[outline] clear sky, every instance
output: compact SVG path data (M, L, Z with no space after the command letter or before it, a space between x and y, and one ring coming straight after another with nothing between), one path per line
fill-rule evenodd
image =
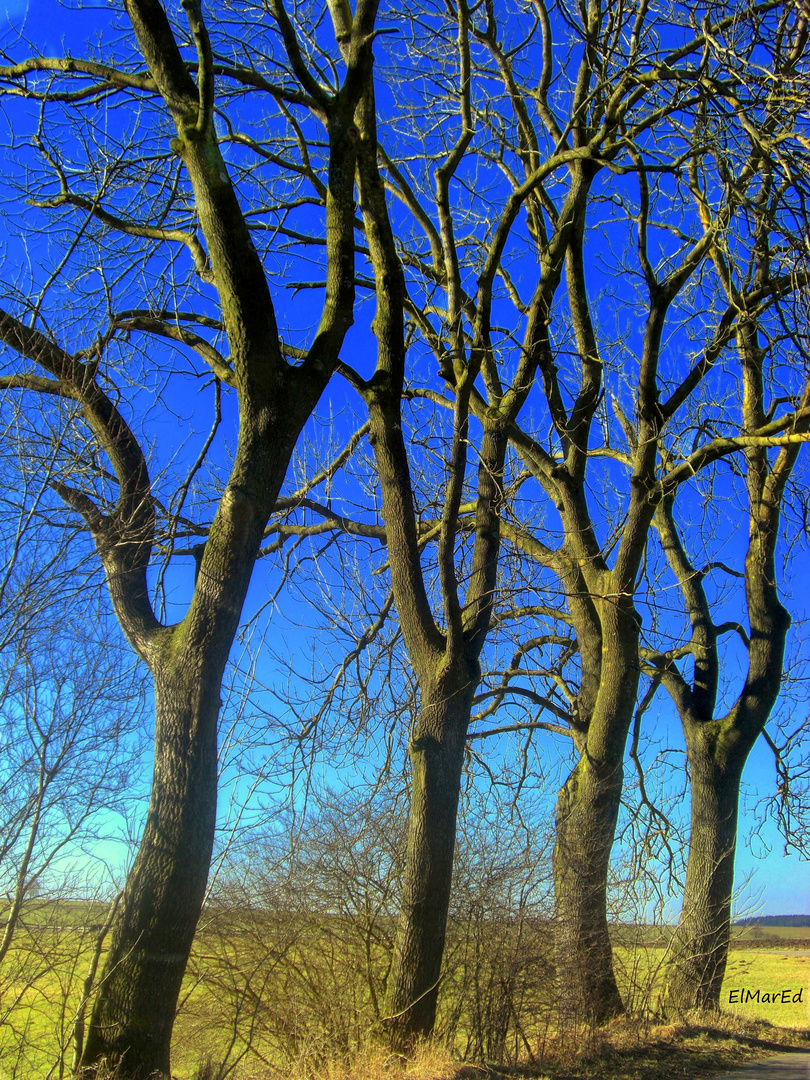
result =
M769 749L761 744L753 751L745 774L746 792L741 808L740 829L737 859L737 878L739 897L736 907L736 915L795 913L810 912L810 863L795 855L785 856L781 839L771 822L759 827L754 806L765 793L773 789L773 759ZM0 0L0 23L5 22L3 41L6 52L18 59L22 55L15 39L20 28L47 53L60 53L65 48L76 53L83 41L99 27L106 25L111 4L88 4L81 10L58 4L51 0ZM808 580L808 560L806 551L800 555L794 568L798 580ZM258 595L259 585L252 592L252 600L259 604L265 594ZM263 676L271 683L274 672L266 671Z
M772 821L758 831L754 806L763 792L772 792L775 786L773 754L761 740L750 755L744 779L746 790L740 809L740 831L735 870L737 888L736 917L749 915L810 914L810 862L794 853L785 856L783 840Z

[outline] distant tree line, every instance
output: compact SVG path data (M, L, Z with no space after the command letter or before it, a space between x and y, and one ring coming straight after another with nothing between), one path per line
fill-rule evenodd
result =
M810 916L806 915L781 915L777 916L756 916L735 920L734 926L749 926L753 927L766 926L801 927L806 927L810 926Z

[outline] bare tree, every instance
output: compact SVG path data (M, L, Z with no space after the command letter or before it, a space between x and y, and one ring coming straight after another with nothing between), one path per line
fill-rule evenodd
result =
M2 674L0 793L4 809L4 830L0 848L0 889L5 898L0 933L0 1022L4 1032L2 1053L10 1075L24 1076L69 1058L79 966L88 952L88 938L75 923L76 911L102 911L117 873L107 860L111 841L126 859L125 837L136 815L138 793L132 782L142 762L147 699L144 676L133 656L111 633L110 614L93 606L99 595L87 581L84 596L61 597L46 569L54 567L54 546L42 544L45 565L27 561L28 573L4 590ZM47 1012L47 1023L64 1028L50 1046L42 1046L42 1026L29 1021L39 1011ZM37 545L26 543L20 546L29 560ZM73 585L82 577L74 565Z
M104 1058L132 1075L167 1070L171 1019L205 887L215 820L215 740L222 676L257 557L298 436L335 368L345 376L367 411L383 510L357 522L294 491L283 511L314 509L325 527L385 540L397 615L421 697L409 748L414 777L400 933L387 1013L394 1043L408 1043L433 1027L450 895L457 811L468 727L494 611L502 538L531 554L545 574L525 617L555 618L563 594L561 650L571 650L579 675L538 696L575 743L576 764L558 799L556 881L560 987L566 1008L597 1022L621 1010L606 924L605 885L621 792L624 749L637 700L641 622L636 595L657 506L712 462L752 447L787 446L805 438L801 387L742 432L723 407L739 366L728 353L750 313L762 320L806 280L793 263L802 180L795 94L774 103L736 64L796 44L796 69L803 63L805 17L793 7L767 4L718 14L629 4L549 8L542 0L508 9L427 3L378 25L376 2L329 4L332 25L298 8L295 23L275 0L245 30L247 8L220 11L207 28L197 3L188 0L184 27L174 27L156 0L128 0L137 51L118 41L120 62L35 56L0 69L7 98L21 98L32 135L20 152L40 187L37 205L64 228L58 260L46 281L14 293L15 312L0 316L0 339L24 359L0 386L49 403L64 432L56 491L83 519L94 537L122 629L155 678L157 727L153 791L144 839L122 902L84 1053L89 1068ZM146 456L151 407L176 405L182 369L154 341L166 343L215 383L211 430L181 469L167 448L154 467ZM723 278L723 252L745 246L761 218L758 194L771 173L778 198L768 227L785 238L741 305ZM269 287L277 255L302 272L278 269L299 296L326 289L315 332L282 341ZM356 285L374 293L375 364L359 349L337 359L353 314ZM171 623L172 560L181 552L197 561L194 594ZM417 449L439 459L435 473L408 446L407 425L431 401L445 415ZM126 337L148 341L137 376L129 365L138 354ZM48 325L56 297L62 301L59 341ZM116 114L108 129L86 118L107 107ZM88 135L67 147L59 120ZM236 450L214 453L226 428ZM435 541L435 578L422 560ZM228 392L238 399L238 422L229 419ZM313 318L292 302L288 321ZM304 265L321 254L315 282ZM359 252L372 276L354 270ZM510 441L520 462L506 467Z
M691 826L685 889L681 916L673 942L667 975L667 995L675 1009L718 1008L729 943L740 785L748 754L764 731L780 691L790 616L779 596L777 560L782 505L801 447L797 438L775 452L755 441L744 450L748 540L743 571L735 571L719 559L697 568L684 543L685 529L676 525L674 497L663 499L654 519L669 564L678 581L691 631L685 643L667 653L650 654L656 675L671 694L684 728L690 772ZM779 343L747 303L751 291L760 288L773 260L771 223L766 216L758 225L746 273L729 254L715 252L728 293L741 311L736 338L742 369L740 430L750 433L763 427L785 388L779 374L780 364L802 358L807 371L808 355L794 333L789 333L787 354L780 356ZM734 701L720 691L721 645L724 635L741 639L748 667ZM707 587L713 570L743 580L747 627L735 620L722 620L715 614L726 597ZM798 416L794 428L798 435L809 430L810 382L795 401ZM690 678L677 661L687 655L692 661ZM773 206L771 182L762 201Z
M197 2L186 5L184 25L174 27L158 0L130 0L124 34L107 42L114 58L42 57L37 51L0 69L6 104L18 108L18 152L30 168L25 195L56 216L57 261L44 278L12 290L0 327L10 372L0 382L5 398L21 393L63 423L61 473L50 485L92 534L122 631L154 677L156 711L155 766L145 832L118 911L85 1042L82 1062L91 1072L102 1060L128 1078L167 1073L173 1016L205 889L216 814L216 735L220 686L260 543L297 438L334 369L342 341L353 319L355 107L370 65L376 3L361 3L347 29L345 74L312 75L295 43L295 31L280 3L267 16L264 41L217 53ZM326 279L325 294L302 350L289 351L280 337L266 264L273 254L254 243L255 227L291 209L240 187L252 163L283 168L290 153L291 169L312 178L326 207L321 233ZM149 469L151 408L171 404L186 364L198 378L200 360L215 381L216 405L211 433L174 486L160 484L171 455ZM158 551L170 560L179 535L200 537L194 594L177 622L162 619L157 601L166 574L151 578L150 561ZM239 403L234 453L213 468L216 491L201 522L182 512L195 476L206 463L221 420L220 392L223 385ZM288 139L280 156L254 116L255 139L235 102L249 92L268 106ZM326 127L328 143L316 168L310 164L292 108L313 112ZM143 389L131 378L123 335L147 335ZM295 74L274 82L276 34L285 42ZM167 362L160 340L179 350ZM219 334L227 338L229 356L216 347Z
M643 604L637 604L656 507L711 463L754 446L787 446L805 439L803 389L795 384L774 412L741 429L727 407L740 368L732 347L751 310L776 327L780 302L807 282L792 253L803 241L801 151L795 96L785 96L777 113L748 73L755 50L778 52L789 38L803 55L803 17L792 9L739 9L716 18L628 5L553 11L536 2L527 11L424 5L401 46L390 45L388 88L403 87L389 131L364 97L358 110L360 203L376 295L377 367L372 375L340 367L368 407L385 526L310 504L326 528L385 539L398 618L421 693L422 716L409 743L415 782L399 952L390 1005L395 1043L431 1031L448 899L461 753L492 615L502 539L528 554L543 571L533 597L514 607L528 623L506 678L485 690L498 702L522 694L553 715L534 726L565 733L573 740L576 763L557 800L556 875L560 1001L572 1014L600 1022L623 1009L612 967L606 903L608 868L621 795L626 741L638 705ZM757 232L763 185L770 174L778 175L768 226L784 240L748 292L747 307L727 291L714 253L748 247ZM537 692L517 683L519 659L550 646L568 652L574 674L563 675L560 658L545 666L550 686ZM431 401L453 417L446 426L406 441L410 401ZM424 499L414 467L417 444L444 463L440 499ZM426 558L434 539L436 563L428 578ZM417 90L416 76L428 75L430 92ZM506 472L507 440L518 458Z
M116 647L78 635L74 625L72 642L64 624L55 631L18 641L13 656L4 656L2 711L4 757L0 796L4 802L6 826L0 848L0 887L8 899L0 945L0 965L9 953L26 899L34 881L42 887L49 877L58 881L60 862L74 860L83 846L93 844L91 822L125 807L128 773L137 751L140 679L124 666Z

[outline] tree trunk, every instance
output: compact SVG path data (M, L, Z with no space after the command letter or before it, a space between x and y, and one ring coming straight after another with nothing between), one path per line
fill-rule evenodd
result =
M88 1075L95 1075L100 1068L117 1069L116 1078L136 1080L169 1075L170 1043L177 1001L206 888L215 828L217 768L217 719L220 706L221 664L180 663L179 658L165 660L169 670L155 670L156 704L155 765L148 816L135 863L130 871L91 1019L81 1061Z
M640 621L628 598L617 604L609 597L599 605L598 616L602 636L595 701L585 694L585 680L577 704L577 717L572 727L580 759L557 796L556 837L553 861L555 896L557 995L560 1016L568 1022L599 1025L624 1012L614 973L607 914L607 887L610 859L622 794L624 749L636 702L639 676L638 643ZM574 625L583 640L587 625Z
M418 721L408 749L413 773L405 874L398 938L388 997L387 1038L393 1049L408 1050L418 1039L430 1037L434 1026L450 898L456 833L456 824L467 731L478 674L465 659L455 671L443 673L423 695Z
M679 1012L695 1009L705 1010L718 1008L728 952L741 769L735 766L720 768L715 761L711 745L701 732L689 748L692 806L688 864L681 916L672 942L665 983L665 1002Z
M621 761L600 770L584 754L558 794L556 813L556 841L553 860L556 909L556 946L558 1005L562 1017L570 1021L601 1024L624 1011L614 974L607 918L607 880L612 845L621 799L623 772Z

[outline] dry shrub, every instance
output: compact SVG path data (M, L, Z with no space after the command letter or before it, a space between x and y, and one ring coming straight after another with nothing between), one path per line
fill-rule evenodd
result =
M455 1048L463 1060L482 1061L513 1066L522 1061L534 1062L540 1055L553 1008L554 996L551 926L549 922L520 912L516 915L493 914L483 909L464 921L454 921L450 928L450 938L436 1035Z
M453 884L454 893L444 961L436 1036L465 1060L512 1066L538 1059L550 1020L555 998L551 913L550 838L542 827L527 828L531 807L526 798L526 816L509 820L507 807L484 794L468 793L467 812L460 822L460 834Z
M297 1059L282 1069L260 1065L243 1073L236 1069L232 1073L227 1065L214 1062L209 1058L195 1070L193 1080L222 1080L229 1075L244 1076L245 1080L461 1080L469 1075L469 1071L452 1059L446 1049L431 1043L420 1044L407 1059L384 1048L369 1037L363 1045L350 1055L338 1052L324 1053L319 1047L313 1055L306 1047Z
M371 1042L369 1042L349 1059L336 1056L317 1062L309 1062L305 1059L295 1063L289 1071L283 1074L285 1080L454 1080L459 1074L459 1066L444 1048L431 1043L421 1044L407 1060Z
M379 1065L378 1051L367 1049L381 1035L395 940L404 846L404 803L387 798L376 801L351 800L342 792L339 798L323 796L318 811L297 834L253 841L249 859L237 860L221 878L217 899L204 913L187 976L187 989L175 1029L173 1059L181 1074L188 1072L190 1047L197 1063L206 1055L219 1065L209 1078L269 1076L272 1069L310 1077L368 1059ZM478 814L460 836L435 1043L462 1058L511 1065L538 1058L553 1001L553 976L543 880L544 853L537 850L534 831L509 829L508 822Z

